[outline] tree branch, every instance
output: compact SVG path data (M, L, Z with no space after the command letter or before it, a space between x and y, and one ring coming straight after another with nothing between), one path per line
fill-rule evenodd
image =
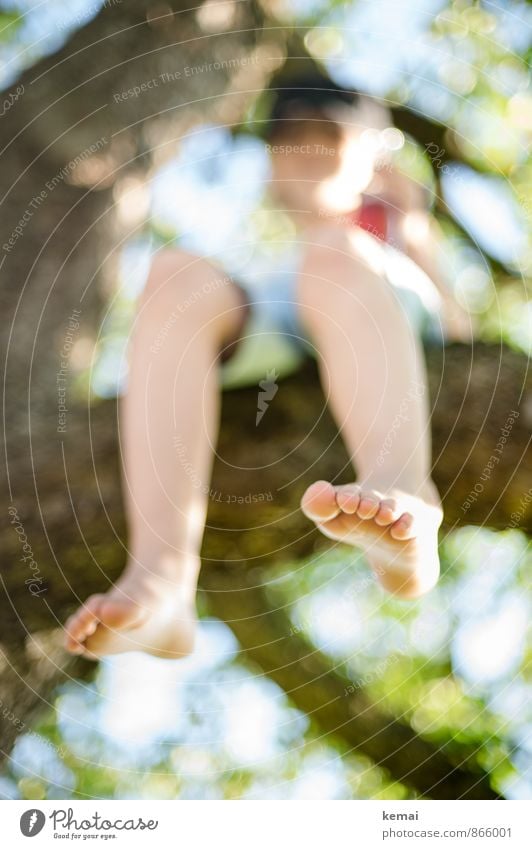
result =
M268 571L250 567L244 561L239 568L205 567L202 576L202 586L208 591L209 609L231 627L247 658L257 663L265 675L277 682L299 709L304 711L321 732L336 735L347 746L370 757L377 765L388 770L395 779L415 789L419 795L437 799L480 799L497 798L497 794L490 786L488 776L474 763L474 746L449 745L441 749L417 735L406 722L394 718L372 703L362 688L352 686L332 663L290 628L290 621L283 610L269 602L264 587Z

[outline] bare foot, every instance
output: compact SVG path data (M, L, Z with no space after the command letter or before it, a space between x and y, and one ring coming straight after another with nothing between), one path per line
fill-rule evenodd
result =
M92 595L65 623L65 649L74 654L81 654L95 660L103 656L130 651L139 651L165 658L179 658L191 653L193 648L196 618L193 601L184 599L175 582L164 576L152 573L133 563L126 569L113 588L104 594Z
M385 494L367 484L335 486L325 481L318 481L310 486L304 494L301 502L302 510L327 537L362 548L381 584L389 591L403 598L415 598L430 590L439 578L438 531L443 515L435 487L431 484L426 487L422 498L393 489Z

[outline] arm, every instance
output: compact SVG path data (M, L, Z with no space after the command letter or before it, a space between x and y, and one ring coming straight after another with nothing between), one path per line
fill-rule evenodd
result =
M443 236L439 226L429 210L426 191L397 169L388 169L386 176L386 196L399 213L398 235L404 252L430 277L442 298L443 308L443 316L448 337L457 341L470 341L472 334L472 320L470 314L458 303L442 270L444 266L443 246Z

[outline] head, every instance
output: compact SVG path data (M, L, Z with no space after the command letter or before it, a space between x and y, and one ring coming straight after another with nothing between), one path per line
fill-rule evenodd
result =
M369 143L367 123L361 119L361 99L359 95L341 89L325 77L313 76L284 81L276 90L276 97L267 128L266 139L272 165L272 190L276 196L288 209L323 214L341 214L353 210L358 204L360 195L368 186L373 177L377 156L375 146Z

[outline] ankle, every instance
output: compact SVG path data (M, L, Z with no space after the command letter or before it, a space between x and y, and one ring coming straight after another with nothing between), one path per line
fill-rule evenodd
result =
M152 548L144 547L131 551L124 572L136 576L140 574L165 578L173 581L178 576L198 571L200 559L198 554L171 549L166 546L153 546Z

